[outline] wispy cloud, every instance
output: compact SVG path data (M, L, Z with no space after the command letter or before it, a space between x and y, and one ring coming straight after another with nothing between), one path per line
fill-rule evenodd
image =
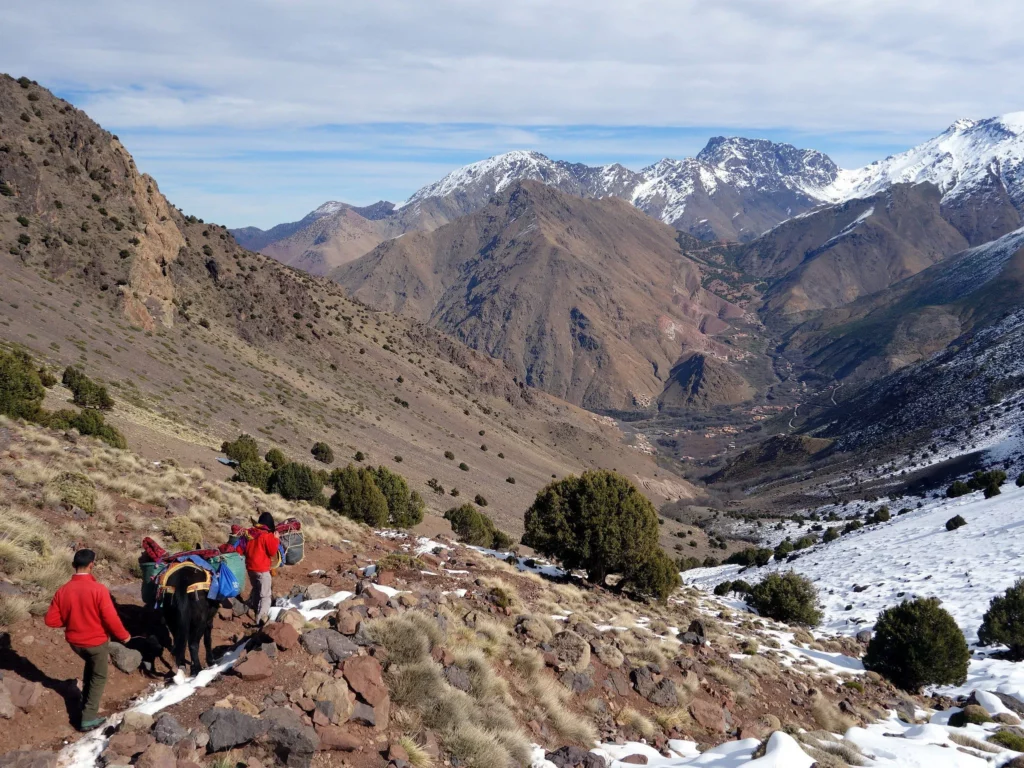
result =
M640 164L660 156L692 153L713 133L743 133L780 138L834 152L843 164L857 164L940 130L958 116L988 116L1024 107L1018 81L1024 60L1024 5L1006 0L942 3L927 0L664 0L520 0L487 4L471 0L385 0L343 4L333 0L184 0L160 7L131 0L49 0L4 8L0 69L30 76L59 91L120 135L176 201L233 224L274 221L331 196L365 202L378 197L402 197L435 175L439 166L521 146L572 159ZM247 185L263 178L262 191Z

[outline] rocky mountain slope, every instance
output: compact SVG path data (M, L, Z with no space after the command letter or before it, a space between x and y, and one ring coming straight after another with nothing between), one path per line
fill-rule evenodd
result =
M722 359L721 366L728 370L729 349L714 337L743 315L738 308L702 289L700 268L682 256L673 232L620 199L587 200L536 182L519 182L507 186L483 209L429 233L417 233L384 243L369 255L331 273L352 295L367 304L421 320L508 364L525 383L589 408L642 408L658 398L674 376L673 365L695 353ZM738 382L732 390L702 388L704 398L736 403L751 393L737 373L729 374Z
M214 461L213 447L245 430L296 459L307 460L312 442L326 440L344 465L356 451L401 471L439 513L453 503L427 490L426 481L489 499L493 514L514 530L535 491L556 475L606 463L638 479L658 476L684 496L693 489L659 470L651 459L623 444L619 430L568 404L525 386L509 368L424 325L352 302L333 282L317 279L240 248L225 228L183 214L166 201L153 179L140 175L121 142L78 110L31 82L2 76L0 90L0 342L21 345L53 368L76 364L109 387L118 403L109 420L127 435L129 444L155 459ZM459 460L443 460L446 450Z

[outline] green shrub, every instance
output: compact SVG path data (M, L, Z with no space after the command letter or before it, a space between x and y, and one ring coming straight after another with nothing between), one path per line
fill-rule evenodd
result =
M880 614L864 658L864 667L877 672L905 691L915 692L925 685L962 685L966 678L970 653L964 636L951 615L941 607L938 598L919 598L888 609Z
M506 478L506 482L510 484L514 485L516 484L516 480L515 478L510 476Z
M978 633L979 641L982 645L1002 644L1008 646L1010 657L1014 660L1024 660L1024 579L1020 579L1003 594L992 598Z
M757 610L759 614L785 623L815 626L820 622L822 614L817 604L817 591L808 578L790 571L782 575L770 574L758 584L753 586L745 598L747 603Z
M488 507L488 502L485 497L480 494L476 494L474 501L475 504L481 507Z
M296 462L290 462L279 469L275 470L269 480L268 485L270 492L276 493L289 500L302 500L323 506L327 503L323 493L324 477L310 466Z
M49 414L41 412L40 423L53 429L75 429L82 435L96 437L115 448L122 449L127 448L127 442L123 435L113 426L106 424L103 414L98 411L87 409L77 412L71 410L63 409Z
M284 453L279 448L271 448L266 454L264 458L266 462L270 464L273 469L279 469L289 462Z
M357 451L352 458L357 462L361 462L365 460L365 454L361 451Z
M265 492L270 492L270 480L275 470L274 464L257 459L243 461L236 468L236 472L232 479L233 481L246 483Z
M957 515L947 521L945 525L947 531L953 531L967 524L966 520L961 515Z
M999 470L991 470L987 471L976 471L969 480L967 484L972 491L983 490L992 485L999 486L1006 482L1007 476L1006 472Z
M828 527L823 536L823 542L828 543L840 538L841 534L841 529L838 527Z
M44 367L40 367L38 371L39 378L41 383L46 389L50 389L58 383L57 379L49 370Z
M343 469L333 474L332 481L335 490L330 500L330 508L349 518L366 524L379 529L387 524L389 512L387 499L377 486L374 479L374 473L365 468L358 468L350 464Z
M1001 494L1000 486L994 482L987 485L984 489L984 498L988 499Z
M311 453L315 460L327 464L333 463L334 459L333 449L326 442L316 442L311 449Z
M258 445L255 438L247 434L241 434L235 441L222 443L221 450L228 458L234 460L240 464L248 461L259 461L260 458Z
M988 741L1013 751L1020 752L1024 752L1024 735L1007 728L1001 728L989 737Z
M112 408L114 403L105 387L94 382L79 369L70 365L63 373L62 383L72 391L74 404L82 407L108 410Z
M567 569L581 568L587 571L589 580L602 585L609 573L625 573L630 566L643 561L658 547L658 518L653 505L625 476L599 469L553 482L539 492L525 516L523 543L550 557L557 557Z
M1017 487L1024 487L1024 471L1017 476L1015 483Z
M863 527L863 523L858 520L852 520L845 525L842 530L843 535L848 534L860 529Z
M45 389L30 355L22 351L6 352L0 351L0 413L15 418L21 418L32 421L38 421L41 415L41 405L45 395Z
M463 462L459 464L459 469L463 471L468 472L469 470L469 465L464 462Z
M751 585L743 579L739 580L736 580L731 583L731 591L738 593L745 594L749 593L751 589Z
M729 564L740 565L746 567L758 566L760 567L766 565L770 561L774 554L773 550L765 548L756 548L751 547L738 551L728 556L725 561L725 564Z
M376 468L369 468L377 487L384 496L387 502L389 512L388 517L388 524L398 528L410 528L422 522L425 504L421 496L415 492L411 492L405 479L400 475L391 471L382 465Z
M777 561L781 561L794 551L794 545L787 536L774 550L774 557Z
M717 596L727 596L732 590L732 581L727 580L716 585L712 593Z
M444 452L444 457L449 460L454 460L455 456L453 452L449 450Z
M810 547L817 543L817 539L816 536L808 534L799 538L793 547L797 550L802 550Z
M492 520L486 515L470 504L465 504L461 506L449 509L443 516L451 525L453 531L462 543L499 550L509 549L515 541L503 532L497 530Z
M965 482L959 480L955 480L948 488L945 495L949 498L956 498L967 494L971 492L971 490Z
M673 561L659 548L654 548L644 557L628 567L625 572L624 587L635 594L655 598L664 603L672 593L681 586L681 579Z

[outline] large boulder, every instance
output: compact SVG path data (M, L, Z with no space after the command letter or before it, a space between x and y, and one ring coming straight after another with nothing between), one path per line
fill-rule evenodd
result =
M274 622L266 625L262 630L263 634L281 650L293 650L299 647L300 633L296 628L289 624L281 622Z
M307 621L300 611L294 608L290 608L279 615L278 622L292 626L295 630L301 634L307 623Z
M153 743L141 754L135 764L139 768L176 768L177 759L173 749L169 746L159 743Z
M303 594L304 600L323 600L330 597L334 594L334 590L322 583L316 582L307 586Z
M154 718L149 714L135 710L130 710L122 717L121 728L122 731L131 731L148 732L154 724Z
M662 676L656 668L650 665L646 665L632 670L630 675L631 681L636 692L655 705L663 707L674 707L678 705L678 696L675 686L672 681Z
M546 753L545 758L559 768L607 768L607 763L603 757L576 746L564 746L555 751Z
M694 699L689 706L689 711L694 720L705 729L718 733L724 733L727 728L724 712L721 706L705 699Z
M312 655L322 656L331 663L336 663L354 655L358 650L358 646L351 640L334 630L323 628L319 628L302 633L300 640L303 648Z
M300 716L292 709L285 707L276 707L267 710L264 714L264 718L269 724L266 739L273 747L275 753L282 763L290 768L307 768L311 763L313 754L321 747L319 737L313 728L304 724Z
M373 706L382 702L388 695L388 689L383 680L383 671L379 661L375 657L365 656L354 656L344 660L343 671L344 677L351 689L365 701Z
M231 709L216 707L209 710L200 717L200 721L208 730L210 739L208 746L210 752L217 752L246 744L261 736L267 729L267 722Z
M347 608L338 610L335 615L335 620L337 631L347 636L355 635L358 631L364 617L356 611Z
M551 630L541 618L531 615L522 615L517 618L515 629L516 633L532 641L537 644L541 644L550 642L553 634Z
M142 663L143 659L142 654L138 651L127 647L118 643L112 641L108 644L110 651L110 660L116 668L125 673L130 674L138 670Z
M178 721L174 716L169 713L162 713L157 717L152 730L152 734L156 741L164 745L173 746L177 744L189 736L189 732Z
M581 672L587 669L590 664L590 645L583 637L571 630L565 630L554 635L551 641L553 652L560 663L574 671Z
M255 681L268 679L273 676L273 663L267 654L262 651L255 651L247 654L245 658L234 667L234 672L245 681Z
M355 697L350 691L344 679L331 677L323 673L313 671L306 674L302 682L302 691L335 725L345 722L349 717L355 703Z
M14 706L25 712L29 712L38 706L43 693L43 686L38 682L31 682L8 673L4 675L3 683Z

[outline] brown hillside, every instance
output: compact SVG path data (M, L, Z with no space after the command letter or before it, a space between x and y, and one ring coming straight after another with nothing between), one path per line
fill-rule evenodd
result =
M258 437L264 450L277 445L294 459L307 460L313 442L327 440L343 465L357 449L404 474L438 512L480 493L490 501L489 511L514 530L536 491L553 477L595 466L615 467L638 480L654 476L654 462L624 445L619 430L572 406L521 386L505 366L417 322L371 310L346 298L334 282L314 278L239 247L224 228L181 213L166 202L153 179L141 175L121 143L78 110L33 83L0 78L0 319L0 341L20 344L54 368L74 363L109 386L118 404L110 419L144 455L215 466L213 447L245 430ZM430 477L462 493L459 499L431 494L424 485ZM454 463L443 458L446 449L456 454Z
M702 289L698 265L681 256L674 231L619 199L588 200L565 194L536 182L520 182L508 188L483 209L429 233L414 233L382 244L370 254L331 273L356 298L378 308L410 316L452 334L470 346L505 361L525 383L589 408L623 409L649 406L661 393L677 360L697 352L712 352L724 359L729 354L712 336L742 314L738 308Z

